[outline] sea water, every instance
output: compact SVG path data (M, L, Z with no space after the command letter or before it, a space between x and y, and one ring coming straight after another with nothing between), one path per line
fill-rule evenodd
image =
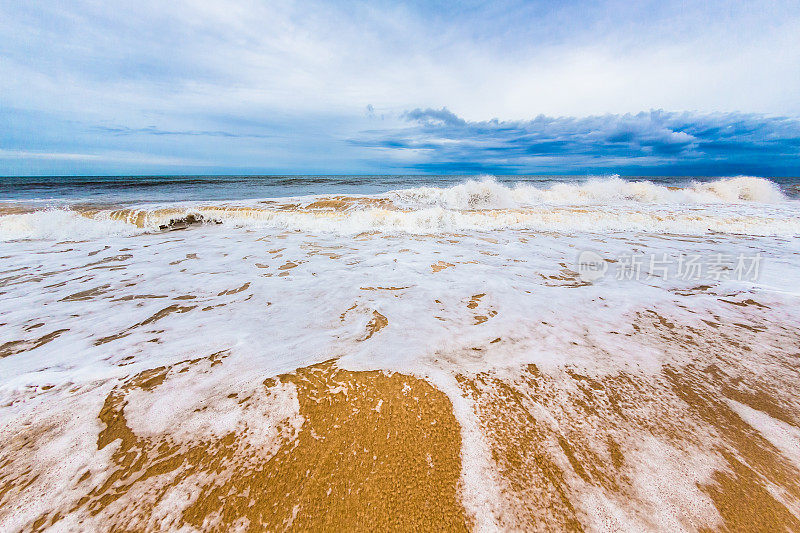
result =
M719 525L717 510L698 488L725 465L711 430L673 441L623 416L618 425L552 411L578 400L578 386L564 377L561 407L548 407L523 385L517 370L530 367L550 376L642 380L633 412L682 424L674 389L665 386L673 369L731 365L740 380L753 377L788 410L799 408L796 328L800 314L800 180L741 177L696 179L680 178L449 176L196 177L0 178L0 437L10 442L21 430L46 423L59 427L47 441L5 452L11 480L38 471L26 489L16 488L18 512L0 515L0 523L21 527L48 509L58 509L77 523L90 517L74 507L81 494L73 482L87 467L101 484L109 451L97 449L98 415L111 391L131 375L219 353L227 358L214 372L174 380L156 396L132 392L125 407L129 426L140 436L171 431L177 440L239 432L266 448L280 427L302 427L292 395L287 393L281 416L246 410L225 400L221 391L254 390L269 377L332 359L345 369L399 372L424 378L448 395L462 430L462 500L477 528L519 527L526 496L510 497L507 478L490 452L498 445L481 400L463 384L490 375L523 391L541 425L588 424L581 435L614 431L614 439L630 445L632 461L625 478L633 489L623 498L578 476L569 485L581 521L596 529ZM798 465L796 427L729 395L720 399ZM676 487L669 506L658 506L667 487ZM781 499L789 508L798 504L790 489ZM164 517L182 510L178 500L167 505Z

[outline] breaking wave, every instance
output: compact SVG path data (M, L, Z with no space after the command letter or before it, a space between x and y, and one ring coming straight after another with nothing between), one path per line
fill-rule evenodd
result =
M0 215L0 239L5 240L40 239L67 240L88 240L108 236L131 235L141 232L140 229L123 221L107 220L101 220L82 215L78 212L64 209L49 209L27 213Z
M628 181L615 176L607 178L596 178L580 184L558 183L549 188L541 188L529 185L505 186L488 177L479 181L473 180L448 188L423 187L394 191L391 195L401 205L411 207L434 206L457 210L526 207L544 204L553 205L594 205L630 203L698 204L715 203L781 203L787 199L776 184L763 178L745 176L719 179L713 182L694 182L685 187L669 187L646 181Z
M409 188L371 196L310 196L232 203L166 204L117 209L79 208L0 213L0 240L39 239L79 240L186 228L190 226L213 223L231 226L355 234L369 231L427 233L513 229L560 232L600 232L631 231L657 233L702 234L711 232L759 235L794 235L800 233L800 202L788 199L774 183L762 178L748 177L723 178L712 182L694 182L682 187L669 187L646 181L631 182L616 177L589 180L582 183L557 183L548 188L526 185L506 186L489 177L482 180L470 180L448 188L427 187Z

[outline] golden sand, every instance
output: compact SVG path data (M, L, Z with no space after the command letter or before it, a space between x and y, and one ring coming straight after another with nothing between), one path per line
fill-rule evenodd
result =
M377 311L373 311L372 316L367 325L367 330L365 336L359 340L366 340L370 338L388 324L388 319L383 315Z
M239 287L227 290L221 292L216 296L231 295L236 294L242 292L246 290L250 287L250 284L248 281Z
M653 311L646 311L634 325L638 335L657 335L667 347L672 344L697 350L697 361L677 367L667 365L656 375L622 372L593 378L566 367L545 373L533 365L457 378L463 391L474 403L481 430L487 436L502 488L500 521L502 528L551 531L598 529L584 505L586 494L598 494L619 506L635 519L626 528L663 530L666 526L652 512L667 509L682 528L693 530L748 531L800 531L800 474L796 457L789 457L733 411L728 401L735 401L795 428L800 428L800 412L793 400L794 384L743 370L736 359L748 350L746 338L731 337L737 325L730 325L716 336L677 324ZM714 458L716 466L708 477L679 491L698 490L682 502L669 501L669 486L689 474L671 470L700 453ZM658 464L671 465L666 457L641 458L641 444L652 441L659 442L679 459L665 470L647 470ZM640 492L641 476L666 475L667 484L655 503ZM762 326L753 323L743 330L761 331ZM790 358L781 360L781 365L794 365Z
M697 487L710 498L717 519L693 515L691 506L676 513L684 528L727 531L800 531L800 520L790 511L800 503L800 473L778 450L744 422L727 405L706 381L679 377L677 373L666 373L677 395L688 404L689 413L681 413L687 404L677 403L673 409L661 405L652 416L643 419L641 405L653 406L654 385L625 374L596 380L571 372L572 385L541 373L533 364L511 376L506 373L503 378L487 374L459 378L463 390L474 400L482 428L490 442L493 459L503 486L501 527L517 530L583 531L591 521L581 510L582 495L596 490L629 510L640 509L639 524L646 529L664 529L663 524L649 520L646 510L652 503L641 500L631 473L637 469L636 458L628 458L625 444L632 430L646 432L668 443L692 443L698 424L720 434L708 452L720 454L724 466L714 472L710 480ZM542 406L562 424L554 424L537 416ZM799 418L783 411L782 415L797 424ZM772 401L769 409L778 409Z
M479 314L473 315L473 325L479 325L485 323L491 318L497 315L497 311L493 309L489 309L481 312L486 314ZM483 293L472 295L466 305L468 309L473 310L477 309L480 305L482 299L487 295Z
M482 294L477 294L472 296L467 305L467 308L472 309L478 307L480 301L485 295L485 293L480 293Z
M104 285L100 286L75 293L67 296L61 299L61 301L80 301L89 300L106 293L110 288L109 283Z
M180 314L191 311L198 306L181 306L173 303L172 305L165 307L146 319L129 327L124 330L112 335L100 338L95 341L95 345L101 345L130 335L135 328L156 322L171 314L176 313Z
M625 514L625 529L656 530L675 528L706 531L800 531L800 472L795 461L732 410L733 401L798 429L800 413L791 393L795 382L742 370L739 357L748 351L748 336L764 327L755 320L745 328L717 322L714 335L679 323L650 309L638 314L631 334L659 338L667 351L678 346L696 352L696 359L648 373L619 371L595 376L564 365L545 371L532 364L456 376L459 393L471 403L474 417L491 453L486 458L498 484L496 521L502 530L575 531L604 529L587 497L610 502ZM466 530L472 522L461 501L461 431L448 398L425 380L397 373L345 371L330 361L265 380L254 388L236 388L224 394L251 415L275 411L289 399L296 403L296 419L280 419L268 440L254 446L245 432L232 431L216 436L141 433L130 414L143 393L154 399L180 385L181 376L197 381L226 368L226 352L141 372L109 391L98 414L97 450L110 456L102 474L86 472L75 478L71 503L44 510L27 529L38 530L63 522L116 530L175 529L185 525L204 530ZM13 507L16 497L35 486L41 473L35 465L16 468L16 461L57 435L57 427L32 427L20 432L0 450L0 518ZM389 322L380 312L372 310L362 341L371 337ZM707 472L680 471L684 463L691 464L699 455L711 458ZM476 294L465 301L468 309L477 309L486 295ZM793 360L783 358L778 364L792 366ZM160 313L181 311L171 305ZM642 492L642 483L656 488ZM496 337L491 344L509 342Z
M540 277L545 280L546 286L567 287L573 288L591 285L591 283L582 279L581 278L579 273L569 268L564 262L558 264L561 268L559 274L549 275L539 274Z
M436 273L447 268L455 266L454 265L454 264L442 261L440 261L436 263L431 265L431 270L432 268L433 273Z
M460 465L460 432L447 397L424 381L406 375L341 370L331 361L265 380L263 387L267 393L288 388L296 393L302 425L297 432L284 427L273 451L260 451L246 446L234 432L217 439L183 443L167 435L137 435L125 416L131 391L158 394L161 387L169 387L171 378L197 364L209 368L223 364L224 353L207 358L141 372L110 392L98 416L102 428L97 441L98 450L113 446L111 473L103 482L90 487L88 470L77 482L79 489L85 485L84 494L69 508L47 510L30 527L40 531L72 514L94 519L93 524L112 530L173 529L186 525L203 529L226 530L234 528L251 531L302 530L322 531L417 530L466 530L468 522L458 496ZM195 497L169 519L157 518L159 504L174 490L189 482L196 484ZM34 476L18 478L6 486L1 474L4 490L20 491L35 480ZM244 396L239 403L253 401Z
M0 358L6 357L29 350L40 347L52 341L68 330L69 329L59 329L33 339L24 339L5 342L0 347Z

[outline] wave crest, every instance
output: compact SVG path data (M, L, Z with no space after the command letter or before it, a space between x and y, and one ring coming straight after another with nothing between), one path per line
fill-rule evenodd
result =
M687 187L673 187L656 184L648 181L628 181L615 175L607 178L592 178L583 183L558 183L549 188L543 188L527 185L505 186L489 176L479 180L471 180L448 188L422 187L393 191L390 195L399 205L410 208L438 207L461 210L478 209L496 209L528 207L544 204L549 205L596 205L638 202L643 203L688 204L757 202L762 203L779 203L785 201L786 197L775 183L763 178L744 176L720 179L709 183L694 182Z
M800 233L800 202L788 200L774 183L762 178L748 177L723 178L712 182L694 182L684 187L669 187L646 181L628 181L615 176L581 183L557 183L548 188L526 185L506 186L489 177L464 182L447 188L421 187L398 190L376 196L323 196L286 198L231 204L175 204L123 209L53 209L22 213L10 211L0 217L0 240L34 239L78 240L184 228L199 223L214 223L232 226L355 234L366 231L425 233L518 229L559 232L599 232L632 231L658 233L699 234L711 232L763 235L794 235Z

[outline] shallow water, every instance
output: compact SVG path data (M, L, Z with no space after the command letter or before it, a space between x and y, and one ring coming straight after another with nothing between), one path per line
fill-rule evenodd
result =
M72 184L19 192L0 207L0 400L2 481L0 522L13 529L52 523L64 527L250 527L307 524L327 506L346 522L351 509L380 509L382 489L357 505L348 497L356 487L379 487L388 471L408 480L402 500L417 490L434 491L441 506L418 516L447 515L449 521L480 530L501 528L684 529L731 527L753 520L794 527L800 508L800 355L796 329L800 312L800 205L782 185L759 178L630 181L618 178L474 179L454 183L403 177L354 184L327 181L274 189L202 183L159 184L167 194ZM337 476L316 463L315 454L341 453L345 448L378 470L363 469L348 491L334 479L313 496L249 496L267 483L257 472ZM428 397L418 409L428 425L455 420L459 429L456 458L447 433L430 437L432 449L394 461L416 436L398 432L397 446L363 445L375 424L387 424L386 440L409 420L395 417L407 395ZM312 409L320 403L378 418L352 418L343 437L335 421ZM220 486L246 498L230 507L212 505ZM207 458L226 437L235 443L221 466ZM270 502L269 509L242 504L248 497ZM401 377L385 382L368 373L378 370ZM753 493L752 505L729 504ZM332 449L317 446L324 431ZM586 252L598 269L587 269Z

